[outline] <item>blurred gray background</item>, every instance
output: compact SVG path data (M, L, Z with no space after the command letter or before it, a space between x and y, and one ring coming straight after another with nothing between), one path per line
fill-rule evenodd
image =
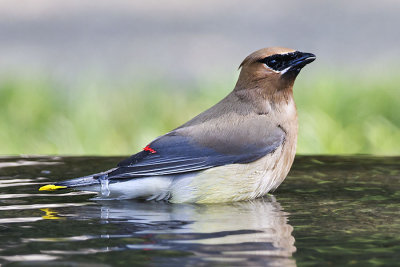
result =
M316 0L252 1L225 0L217 1L206 0L200 1L158 1L154 0L142 1L39 0L31 1L0 1L0 74L32 76L43 73L56 79L71 82L92 75L102 76L107 79L134 78L142 73L165 76L175 79L188 79L208 76L213 73L230 75L235 72L242 59L252 51L267 46L283 46L316 53L319 65L327 69L331 66L357 70L361 66L366 70L374 70L390 65L398 66L400 55L400 0L364 1L320 1Z

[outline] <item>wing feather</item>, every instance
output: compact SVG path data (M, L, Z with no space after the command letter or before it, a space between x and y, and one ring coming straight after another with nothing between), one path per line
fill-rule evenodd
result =
M248 163L256 160L274 151L284 142L285 134L278 126L270 139L269 137L262 145L258 144L244 144L240 145L236 144L230 144L235 147L235 153L229 153L232 149L227 150L227 152L222 151L217 151L211 148L202 146L198 144L186 136L179 135L173 132L160 137L149 144L148 149L140 152L124 160L118 164L118 168L108 173L109 179L113 179L136 178L152 176L180 174L190 172L197 171L228 164L241 163Z

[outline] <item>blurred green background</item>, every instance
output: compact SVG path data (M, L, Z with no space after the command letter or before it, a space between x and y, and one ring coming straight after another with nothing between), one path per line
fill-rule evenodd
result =
M234 80L214 81L192 83L190 91L185 88L172 88L172 84L162 80L152 82L146 79L142 82L113 85L103 83L87 86L82 85L82 89L69 89L48 80L25 80L11 79L0 84L0 146L3 152L10 154L100 154L104 155L117 154L129 154L142 148L154 138L173 129L212 105L226 95L234 85ZM399 110L400 93L397 89L400 79L386 74L382 73L368 78L342 75L337 77L321 74L305 81L299 76L295 88L295 96L299 112L299 130L298 153L305 154L338 154L351 153L396 154L400 149L400 114Z
M298 154L352 154L363 153L383 155L398 155L400 151L399 70L399 37L390 29L400 21L394 7L400 7L396 1L384 1L379 5L362 1L350 4L344 1L330 3L285 1L281 3L258 1L252 6L236 1L182 3L178 1L161 4L153 0L145 3L118 1L112 4L102 1L61 1L57 2L43 0L32 2L23 10L14 2L3 2L0 11L0 107L0 154L122 155L135 153L154 138L173 129L217 102L232 90L238 75L237 67L246 55L264 46L281 45L317 54L317 61L306 67L298 77L295 86L295 97L299 113Z

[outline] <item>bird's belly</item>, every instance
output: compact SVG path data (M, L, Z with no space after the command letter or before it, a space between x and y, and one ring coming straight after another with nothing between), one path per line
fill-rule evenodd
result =
M188 179L177 179L171 186L171 202L188 202L205 203L228 202L253 199L264 195L279 186L286 176L290 168L293 158L289 163L285 156L281 147L274 152L258 160L248 164L232 164L209 169L198 173L197 175Z

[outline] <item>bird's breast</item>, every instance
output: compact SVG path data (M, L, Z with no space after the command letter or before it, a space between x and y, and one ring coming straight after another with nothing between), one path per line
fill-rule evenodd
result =
M232 164L211 168L197 173L189 179L178 179L171 189L172 193L172 202L191 202L206 203L227 202L253 199L264 195L270 191L275 189L280 185L287 175L293 162L296 150L297 134L297 115L294 101L290 101L272 110L268 114L245 120L236 119L237 124L244 126L240 129L234 128L229 131L230 135L225 135L224 139L234 143L238 135L243 140L258 140L260 133L266 137L271 134L267 129L271 129L271 125L282 128L285 133L284 143L272 152L257 160L246 164ZM224 124L232 124L232 120L227 119L222 121L218 128L226 129ZM216 132L210 131L210 135L214 135ZM208 129L214 129L209 125ZM240 130L239 134L235 132Z

